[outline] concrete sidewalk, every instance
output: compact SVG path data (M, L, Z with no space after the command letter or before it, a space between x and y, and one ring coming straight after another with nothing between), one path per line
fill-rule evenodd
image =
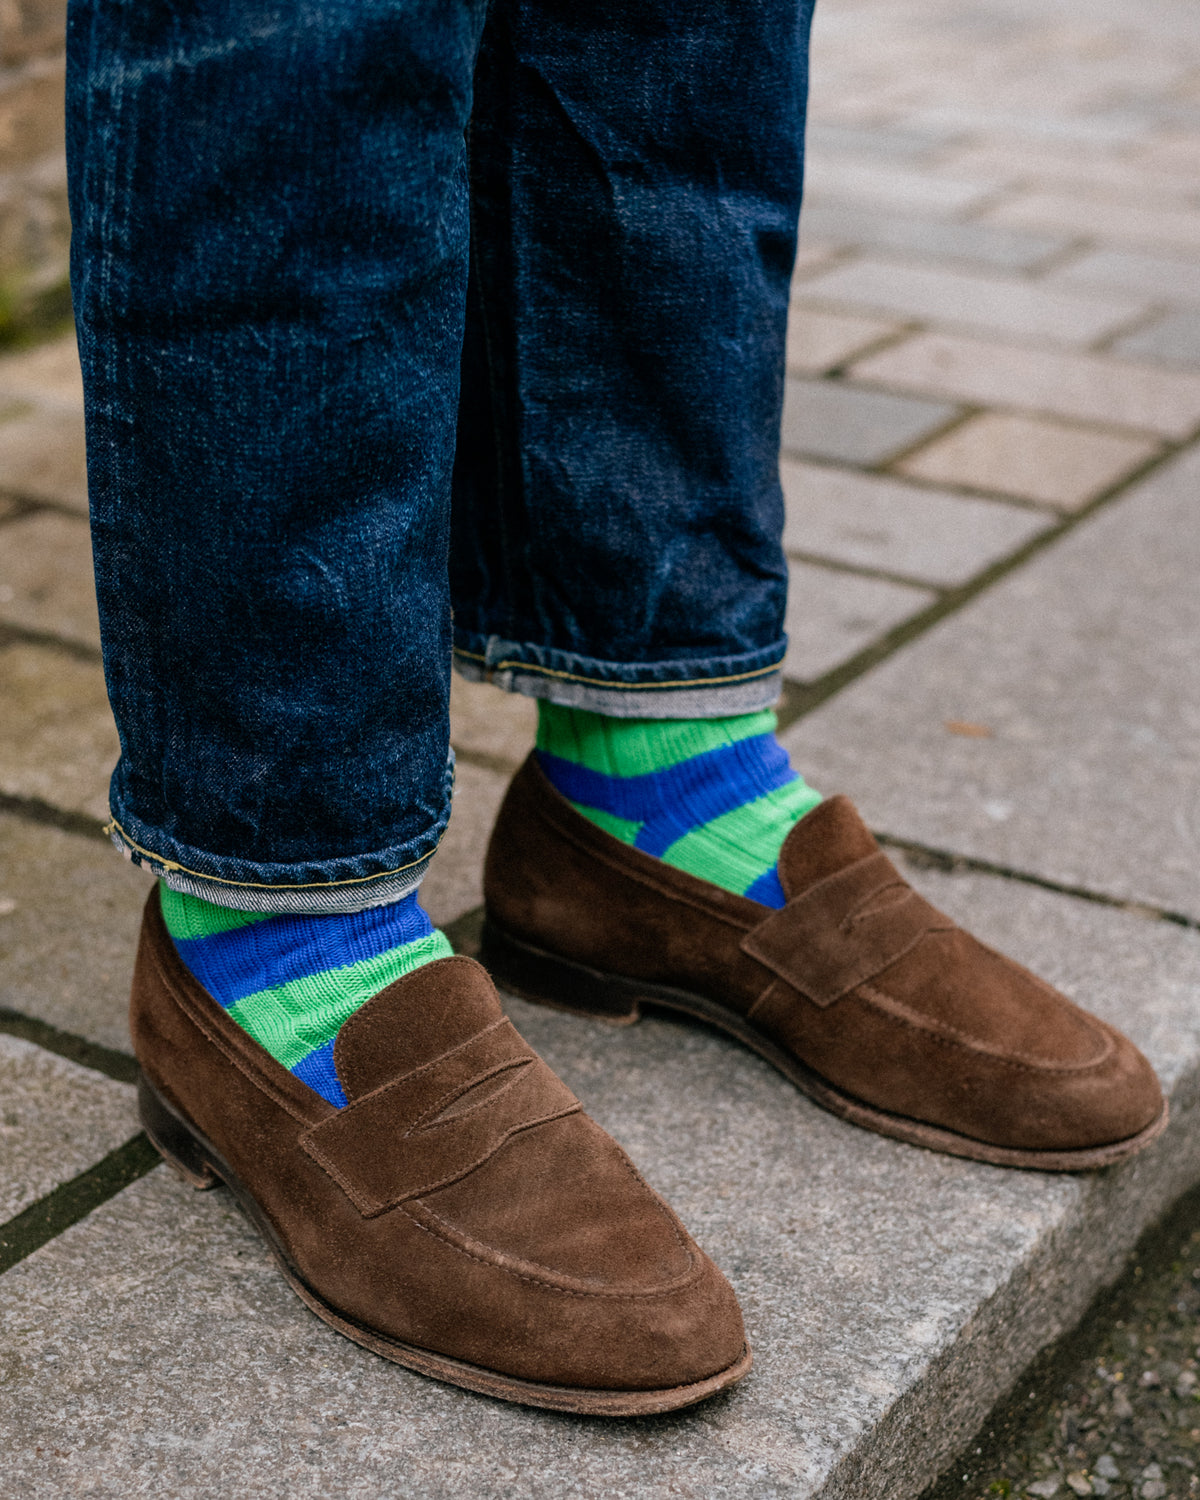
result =
M914 1498L963 1447L1037 1351L1073 1324L1146 1227L1200 1179L1200 527L1200 25L1192 1L821 0L814 48L810 183L794 290L783 464L793 580L784 718L794 762L823 791L847 790L931 898L1133 1035L1158 1067L1175 1111L1168 1135L1127 1166L1090 1178L1053 1178L952 1161L859 1132L819 1112L765 1065L724 1038L657 1018L620 1032L513 1003L513 1018L664 1192L736 1284L758 1358L754 1374L730 1396L671 1418L603 1425L510 1408L421 1380L347 1344L302 1310L224 1194L193 1195L159 1166L137 1133L124 1009L144 876L116 858L98 833L116 741L105 700L90 587L78 370L69 338L0 358L0 1221L0 1495L778 1497ZM428 909L470 951L483 845L507 777L533 739L530 703L457 683L451 717L460 770L451 830L424 887ZM20 140L20 88L0 89L0 126ZM1100 1474L1075 1493L1145 1494ZM685 1145L666 1126L683 1112L691 1121Z

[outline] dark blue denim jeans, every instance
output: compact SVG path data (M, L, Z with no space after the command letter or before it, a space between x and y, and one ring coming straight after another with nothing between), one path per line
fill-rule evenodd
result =
M184 0L72 0L69 19L68 130L75 300L86 393L94 547L108 686L123 746L110 794L117 843L176 886L237 907L322 911L392 900L419 879L449 816L448 693L452 649L464 673L559 702L637 717L714 715L760 708L777 694L786 583L777 459L788 294L800 200L809 0Z

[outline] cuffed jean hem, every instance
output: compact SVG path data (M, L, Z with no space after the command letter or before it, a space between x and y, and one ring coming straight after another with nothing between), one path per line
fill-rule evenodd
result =
M117 849L127 858L163 880L170 888L232 909L259 912L313 914L347 913L394 902L414 890L423 878L448 822L453 759L447 764L446 807L441 819L426 835L407 844L362 855L275 865L219 858L177 843L113 808L106 830Z
M780 666L786 649L786 638L770 649L742 656L656 663L611 663L554 649L458 632L453 663L465 680L490 682L504 690L620 718L712 718L753 712L776 703L782 686Z

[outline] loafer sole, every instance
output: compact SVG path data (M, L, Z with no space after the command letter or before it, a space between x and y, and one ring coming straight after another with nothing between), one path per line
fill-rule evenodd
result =
M772 1041L742 1017L706 997L684 990L606 973L560 957L515 938L489 919L484 922L480 959L499 984L517 996L537 1004L618 1025L639 1021L644 1004L696 1018L736 1038L768 1061L817 1104L850 1123L916 1146L994 1165L1045 1171L1090 1171L1112 1166L1141 1150L1166 1129L1170 1111L1166 1100L1158 1117L1134 1136L1092 1147L1067 1150L1019 1149L992 1144L943 1128L882 1110L839 1089Z
M225 1185L269 1249L289 1285L311 1311L344 1336L372 1352L423 1375L497 1399L580 1415L623 1417L653 1415L694 1405L734 1385L748 1373L752 1363L751 1351L745 1347L740 1358L726 1369L693 1384L658 1390L604 1390L571 1388L527 1381L389 1338L349 1317L327 1301L305 1281L254 1198L213 1145L200 1131L161 1095L143 1074L138 1081L139 1115L147 1136L168 1165L193 1188L202 1190Z

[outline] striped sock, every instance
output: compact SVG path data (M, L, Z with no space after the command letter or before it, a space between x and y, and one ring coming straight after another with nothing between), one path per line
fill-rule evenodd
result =
M775 736L777 722L771 710L720 719L676 720L619 719L539 701L537 748L539 764L554 786L584 816L618 838L704 880L776 908L786 904L776 865L783 841L796 822L822 800L796 773Z
M329 1102L341 1108L347 1101L333 1066L333 1044L342 1023L376 993L415 968L453 952L448 941L418 904L416 890L395 903L346 914L316 915L265 914L225 908L160 885L160 902L165 924L183 963L228 1014L280 1063Z

